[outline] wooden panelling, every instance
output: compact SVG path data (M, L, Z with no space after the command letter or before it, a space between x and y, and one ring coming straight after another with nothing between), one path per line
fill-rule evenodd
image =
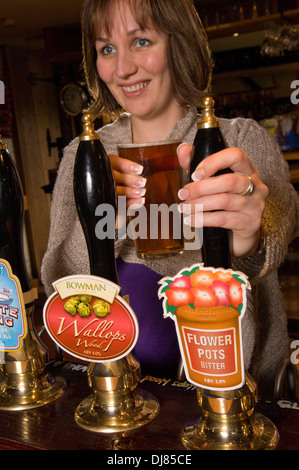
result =
M44 192L42 186L49 184L48 170L57 167L58 159L57 152L53 151L49 158L46 135L47 129L50 129L51 135L54 139L61 135L57 106L57 101L54 84L51 80L52 71L44 55L40 52L32 50L26 50L6 48L6 58L7 74L13 98L13 109L16 128L15 144L19 158L24 181L24 190L28 203L28 211L27 232L33 277L39 277L41 261L47 246L49 230L49 220L51 200L51 195Z

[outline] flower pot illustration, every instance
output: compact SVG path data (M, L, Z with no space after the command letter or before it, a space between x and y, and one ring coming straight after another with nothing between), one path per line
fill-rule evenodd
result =
M196 386L214 390L232 390L243 386L245 378L243 355L241 327L241 320L246 309L246 289L250 287L246 277L241 273L223 269L205 268L201 265L194 265L190 268L182 270L173 278L163 278L160 282L159 297L163 299L164 317L171 317L175 322L179 345L187 379Z

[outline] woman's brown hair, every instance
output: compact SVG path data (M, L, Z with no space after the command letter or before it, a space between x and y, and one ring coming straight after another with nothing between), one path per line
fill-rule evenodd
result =
M128 1L138 24L142 30L150 25L168 35L168 60L174 94L178 102L183 105L198 106L202 96L209 89L213 65L206 35L203 27L192 0L117 0L121 1ZM84 69L88 87L93 100L90 111L96 117L104 112L112 115L118 112L119 105L104 82L99 77L96 66L97 55L95 47L97 31L102 30L109 33L109 9L111 5L111 0L85 0L83 7L81 24L82 28L82 44Z

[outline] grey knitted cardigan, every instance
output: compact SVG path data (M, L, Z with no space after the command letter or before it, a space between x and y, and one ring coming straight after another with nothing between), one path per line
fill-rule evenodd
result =
M257 382L260 391L271 392L276 367L281 360L288 355L288 343L287 324L278 281L277 270L286 255L289 242L299 234L299 198L289 182L289 172L288 167L278 147L270 135L253 120L238 118L231 120L221 119L222 131L230 146L238 147L248 154L253 164L259 171L262 179L269 189L269 195L264 213L262 226L265 237L265 248L249 258L232 260L234 269L244 272L249 278L251 290L248 294L248 308L242 322L242 328L245 366L251 373ZM52 282L67 275L89 272L89 263L85 241L74 203L73 186L73 168L78 142L78 137L67 146L60 166L53 194L50 231L48 246L42 262L42 279L47 295L53 292ZM185 267L201 261L201 254L197 251L187 251L182 255L171 259L147 262L139 260L136 256L132 239L116 241L116 255L131 263L144 263L163 277L167 275L172 276ZM130 115L124 114L121 118L99 130L102 142L108 154L117 154L117 144L131 142L132 137ZM176 123L168 138L192 144L196 133L199 117L195 108L190 108L188 115Z

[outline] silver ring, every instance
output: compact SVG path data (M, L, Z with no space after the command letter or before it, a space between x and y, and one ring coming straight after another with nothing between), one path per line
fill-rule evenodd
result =
M245 176L247 176L249 180L249 184L247 189L246 190L242 195L245 196L251 195L254 189L254 185L251 177L247 175Z

